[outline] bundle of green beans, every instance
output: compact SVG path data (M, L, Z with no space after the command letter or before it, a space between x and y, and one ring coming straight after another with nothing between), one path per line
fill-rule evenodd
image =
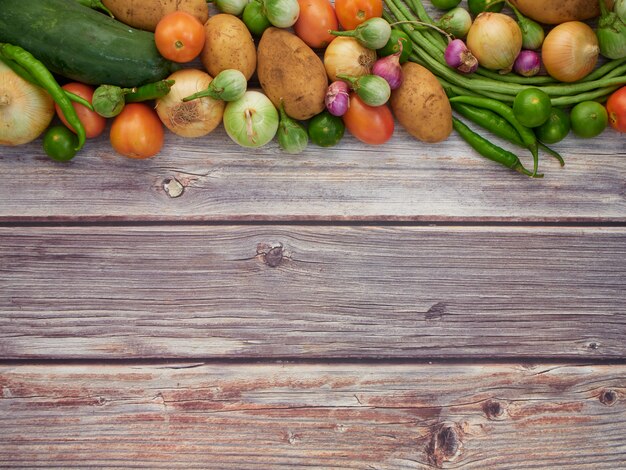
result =
M510 107L518 93L527 88L538 88L548 95L554 107L572 106L584 101L602 100L626 83L626 59L610 61L599 67L583 79L575 83L562 83L548 76L525 77L513 74L501 74L479 67L475 74L462 75L447 65L444 55L448 40L435 29L422 26L434 24L420 0L384 0L389 11L384 11L383 16L394 28L398 28L408 35L413 44L410 60L423 66L432 72L442 85L450 100L452 107L458 114L511 143L529 150L533 157L533 172L528 171L515 154L492 143L469 128L460 120L453 116L453 127L466 142L484 157L530 177L543 177L538 172L539 148L557 159L563 167L564 161L561 156L538 140L531 129L526 128L517 121Z
M626 59L612 60L599 67L585 78L575 83L562 83L546 76L525 77L510 73L504 75L480 67L473 75L461 75L446 64L444 56L447 40L437 31L417 26L417 23L435 24L420 0L384 0L390 12L384 11L384 17L395 28L399 28L411 38L414 47L410 60L427 68L438 77L444 88L457 95L483 96L496 99L502 102L511 104L518 93L527 88L536 87L547 93L551 99L552 105L557 107L574 105L584 101L602 99L626 83Z

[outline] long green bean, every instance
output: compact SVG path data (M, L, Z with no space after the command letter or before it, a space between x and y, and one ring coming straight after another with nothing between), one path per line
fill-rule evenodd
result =
M618 86L626 84L626 75L624 75L626 59L617 61L611 61L601 66L584 79L574 83L560 83L550 77L518 77L512 74L502 75L479 67L479 71L472 75L462 75L451 69L446 63L441 49L429 39L427 32L401 24L395 25L408 34L415 46L416 55L431 72L453 85L478 94L489 96L508 103L521 91L530 87L537 87L546 92L557 106L574 104L589 99L596 99L604 97ZM399 22L408 21L419 21L430 18L423 13L424 8L420 0L385 0L388 9ZM418 18L407 8L408 3L417 12Z

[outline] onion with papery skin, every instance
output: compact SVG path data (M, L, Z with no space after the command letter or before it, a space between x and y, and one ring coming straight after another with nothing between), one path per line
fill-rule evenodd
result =
M350 89L347 83L341 80L333 82L329 85L325 98L325 105L330 114L340 117L345 114L349 106L349 95Z
M491 70L496 70L507 73L511 70L515 60L522 47L522 35L519 25L510 17L501 13L486 12L478 15L469 30L466 41L467 47L477 59L480 65Z
M478 67L478 61L469 50L461 39L455 39L449 42L444 53L444 57L447 65L455 69L461 73L469 74L475 72Z
M181 101L186 97L206 89L212 81L212 77L207 73L197 69L188 68L179 70L170 75L168 79L176 81L167 95L156 100L156 110L159 117L166 127L176 134L183 137L200 137L208 134L216 128L221 122L225 105L223 101L214 99L210 97L204 97L185 102Z
M260 147L270 142L276 134L279 126L279 113L269 98L264 94L255 90L249 90L238 100L229 102L225 108L223 121L226 132L233 141L243 147Z
M39 137L48 126L55 115L54 101L46 91L24 80L0 60L0 145L14 146L24 144L32 141Z
M375 63L372 70L372 73L385 79L388 83L391 90L397 89L402 83L402 71L399 58L402 52L402 46L400 43L400 49L397 53L387 56L379 58Z
M535 76L540 71L541 65L541 60L539 54L534 51L530 50L522 50L518 56L514 64L514 71L518 74L522 76L529 77Z
M361 45L355 38L349 37L338 37L327 46L324 55L324 64L328 76L331 82L337 80L337 74L343 74L351 76L361 76L371 74L372 68L377 58L376 52Z
M560 24L554 28L547 34L542 47L542 60L545 68L549 75L562 82L572 82L582 79L593 70L597 62L599 54L599 47L596 35L592 28L583 22L573 21Z

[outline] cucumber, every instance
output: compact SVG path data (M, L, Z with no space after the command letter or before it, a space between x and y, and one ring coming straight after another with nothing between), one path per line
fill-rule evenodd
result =
M180 66L161 57L156 47L153 33L132 28L118 21L84 6L73 0L0 0L0 41L20 46L37 58L52 72L70 79L93 85L108 84L123 87L134 87L163 79Z

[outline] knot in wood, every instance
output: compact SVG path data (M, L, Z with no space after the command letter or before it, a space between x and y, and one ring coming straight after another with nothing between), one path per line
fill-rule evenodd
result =
M483 410L487 418L491 420L496 420L502 417L504 413L504 408L500 402L495 400L487 400L483 405Z
M276 267L280 264L283 259L283 246L275 246L265 253L264 260L267 265L271 267Z
M170 178L166 178L163 182L163 188L167 195L171 198L175 198L179 197L183 194L184 190L184 186L176 178L172 177Z
M610 390L605 390L600 394L599 398L600 402L607 406L611 406L615 404L617 402L618 396L616 391L608 389Z
M432 436L429 444L426 450L429 462L437 467L441 468L444 462L454 460L460 454L462 445L461 438L461 431L457 426L446 424L441 424Z
M429 308L429 310L425 314L425 319L428 320L437 319L441 319L446 313L446 304L442 302L438 302Z

